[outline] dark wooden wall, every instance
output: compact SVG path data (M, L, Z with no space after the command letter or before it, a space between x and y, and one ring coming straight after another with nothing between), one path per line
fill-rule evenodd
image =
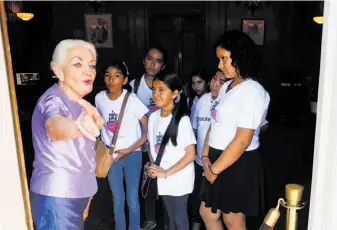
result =
M213 44L217 37L227 30L236 29L241 29L242 19L264 19L266 24L265 31L265 44L260 48L263 71L263 83L272 95L272 99L278 101L282 100L281 82L302 82L306 76L312 76L318 80L320 59L320 49L322 26L314 23L312 19L319 7L317 2L276 2L272 1L255 11L253 17L251 11L240 6L235 2L214 1L206 2L138 2L120 1L116 2L106 2L98 9L98 13L112 13L113 38L114 48L98 48L98 72L95 90L89 97L93 97L96 92L104 87L101 72L102 68L113 59L124 59L128 64L132 78L140 76L143 71L142 61L147 47L150 41L149 20L157 15L199 15L204 23L202 30L203 43L199 53L196 58L205 67L210 71L214 71L217 65ZM35 17L29 22L18 21L13 23L8 23L14 72L39 72L41 80L36 86L18 86L17 91L19 103L30 97L33 105L36 100L55 80L51 78L52 74L49 68L49 64L54 47L60 40L73 37L85 39L85 31L84 14L95 12L88 2L67 2L23 2L23 7L35 13ZM169 58L176 59L176 53ZM22 103L28 107L29 103ZM186 73L181 77L186 78ZM288 102L284 102L286 106Z
M298 124L307 125L303 120L308 114L308 90L303 84L299 87L281 87L281 83L303 83L306 77L311 76L317 83L319 74L322 25L317 25L312 21L312 17L323 13L318 11L320 3L314 2L276 2L272 1L266 6L255 11L253 17L251 11L238 5L234 2L217 2L213 1L203 2L138 2L120 1L116 2L105 2L97 13L112 13L113 38L114 48L98 48L98 72L93 93L89 94L87 99L92 100L96 93L104 87L101 73L103 66L115 59L122 59L126 61L129 67L132 78L140 76L143 72L143 57L151 39L152 32L149 23L154 17L163 16L180 18L191 15L198 15L203 22L201 38L202 44L195 59L210 71L214 71L217 65L213 43L224 31L234 29L241 29L242 19L264 19L266 24L265 31L265 44L260 47L261 59L263 70L263 83L271 95L271 102L268 116L268 120L273 124L279 124L285 120L293 126ZM85 2L45 2L20 2L25 11L33 12L35 16L31 21L25 22L18 20L14 22L8 21L12 60L14 73L21 72L37 72L40 76L40 80L36 86L16 86L18 102L28 178L30 177L33 154L30 119L37 100L42 93L56 81L52 77L53 73L50 71L49 64L55 45L60 41L67 38L78 38L85 39L85 32L84 13L94 13L93 8ZM176 50L172 50L171 60L177 57ZM179 35L180 29L173 27L173 31ZM7 0L6 5L11 4ZM313 87L318 88L316 83Z

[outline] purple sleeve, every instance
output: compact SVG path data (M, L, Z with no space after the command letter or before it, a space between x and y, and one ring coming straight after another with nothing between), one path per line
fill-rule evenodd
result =
M68 109L63 102L60 97L54 95L52 96L46 97L45 99L40 102L39 107L41 114L43 122L45 123L48 119L57 115L61 115L60 116L69 118L71 117L70 113Z

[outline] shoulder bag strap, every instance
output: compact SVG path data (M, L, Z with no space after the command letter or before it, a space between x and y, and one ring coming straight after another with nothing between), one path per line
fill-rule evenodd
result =
M162 158L165 147L166 146L161 145L156 159L155 161L155 165L159 166Z
M114 134L113 137L112 141L110 154L112 154L116 144L117 139L121 124L124 114L126 106L130 93L128 92L127 92L124 98L121 108L120 113L118 117L117 126Z
M158 154L154 163L155 164L158 166L159 166L163 155L164 150L166 146L162 144L164 143L162 142L160 146L160 148L158 152ZM167 129L167 127L164 134L164 136L165 136ZM171 119L173 119L172 117Z

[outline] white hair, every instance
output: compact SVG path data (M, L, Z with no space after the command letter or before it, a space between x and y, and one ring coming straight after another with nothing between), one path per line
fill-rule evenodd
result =
M64 60L67 54L68 49L72 48L76 46L80 46L88 48L92 53L94 57L95 60L97 60L97 53L95 48L93 44L90 43L83 40L75 39L67 39L60 42L59 42L55 48L52 58L52 61L50 62L50 66L52 69L54 65L59 66L57 67L62 67Z

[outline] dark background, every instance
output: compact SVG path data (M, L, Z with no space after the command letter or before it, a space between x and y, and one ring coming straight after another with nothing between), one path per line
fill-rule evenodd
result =
M213 42L226 30L237 29L241 30L242 19L265 19L265 36L264 45L259 47L262 67L262 82L271 97L268 119L270 127L261 137L261 146L267 182L267 208L275 206L278 196L284 196L284 184L292 182L306 184L306 197L309 202L313 148L314 144L315 115L310 112L310 101L316 101L319 75L322 26L313 22L312 17L322 15L323 2L263 2L254 10L248 8L248 2L135 2L126 1L112 2L14 2L21 12L34 12L34 18L27 22L21 20L12 15L15 10L11 2L6 0L9 36L14 73L39 73L40 81L34 86L16 86L16 91L18 103L28 179L30 179L34 154L31 141L31 115L37 101L46 89L56 82L49 67L53 50L59 41L69 38L85 39L85 28L84 15L93 13L112 14L112 24L113 48L98 48L98 72L93 92L86 98L92 101L97 92L105 88L101 73L103 66L115 59L122 59L128 64L131 79L143 75L143 59L147 47L154 42L163 44L169 50L168 68L177 73L185 83L189 73L196 67L202 66L212 73L216 70L217 64ZM303 224L307 218L305 213Z

